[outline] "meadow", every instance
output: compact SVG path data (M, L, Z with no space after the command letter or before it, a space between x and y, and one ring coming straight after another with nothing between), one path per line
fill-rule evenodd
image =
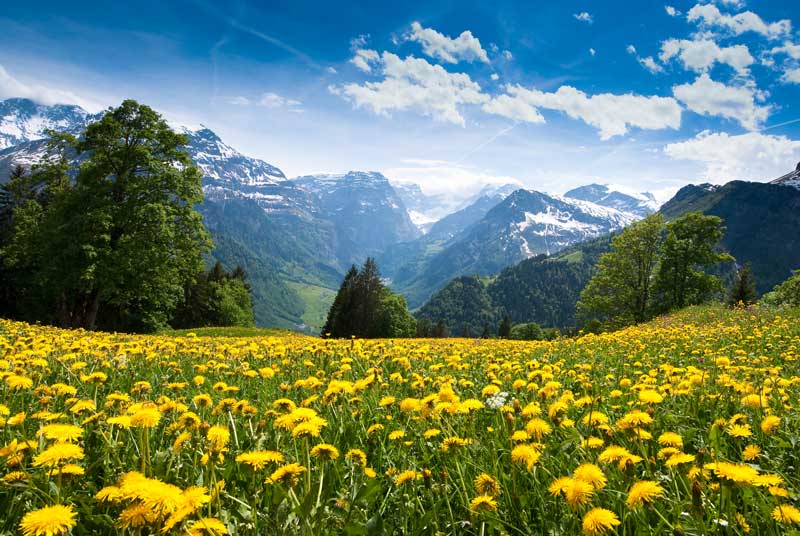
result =
M0 534L52 535L65 534L476 534L586 534L788 534L800 528L797 492L800 488L800 311L790 309L698 307L618 332L545 342L454 339L402 340L324 340L284 333L271 336L216 337L182 334L135 336L64 330L0 320Z

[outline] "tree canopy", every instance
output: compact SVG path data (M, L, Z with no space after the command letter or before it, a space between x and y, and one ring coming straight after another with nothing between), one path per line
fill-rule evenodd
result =
M202 201L201 174L182 147L189 141L184 135L174 132L153 109L128 99L87 127L81 138L52 133L51 153L27 175L14 176L6 189L11 216L2 236L0 252L5 269L11 272L13 291L22 304L19 310L26 319L57 323L61 326L136 331L150 331L165 326L176 306L184 299L184 289L203 268L202 255L210 250L211 240L194 205Z

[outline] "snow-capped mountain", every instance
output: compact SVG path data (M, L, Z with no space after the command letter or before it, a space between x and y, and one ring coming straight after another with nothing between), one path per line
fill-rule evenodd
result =
M591 184L573 189L565 193L563 197L591 202L601 206L635 214L640 217L644 217L658 210L659 205L652 193L646 192L638 193L624 192L607 185Z
M28 99L12 98L0 101L0 150L22 143L45 138L47 130L77 134L84 130L85 126L99 117L90 113L75 105L56 105L50 106L38 104Z
M770 181L770 184L776 184L786 186L790 186L795 188L800 189L800 162L797 163L796 169L774 180Z
M466 274L493 275L506 267L536 255L554 253L566 247L619 229L639 219L639 215L599 205L591 202L519 189L493 207L479 220L444 244L439 252L423 261L415 258L415 270L398 270L398 276L393 283L397 289L406 294L411 306L419 305L452 278Z

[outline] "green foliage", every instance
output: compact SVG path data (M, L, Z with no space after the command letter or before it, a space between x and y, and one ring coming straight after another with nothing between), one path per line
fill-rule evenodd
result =
M218 261L209 271L200 273L194 282L185 287L185 299L176 310L170 325L174 328L188 328L212 326L237 326L246 327L254 325L252 300L244 269L238 266L229 274Z
M461 276L452 281L429 300L416 314L417 320L426 320L432 323L442 321L446 326L448 331L452 333L461 334L466 330L471 334L481 334L486 326L494 333L501 316L494 306L483 282L477 277Z
M152 109L128 99L87 128L80 141L68 135L52 135L56 159L44 159L29 177L20 179L38 186L32 189L19 182L11 186L21 197L13 201L12 220L2 245L4 267L12 272L23 301L40 305L24 309L24 318L56 323L62 326L150 332L164 326L183 296L184 286L202 269L201 255L210 249L211 241L194 206L202 201L201 175L182 148L187 138L172 131L164 120ZM74 151L78 157L66 159Z
M511 331L512 324L511 323L511 319L506 313L503 317L498 327L498 338L509 338Z
M740 304L748 305L754 303L758 296L755 281L749 263L747 263L739 269L728 292L727 299L728 305L733 306Z
M610 325L617 326L644 321L647 317L654 268L657 262L663 224L663 216L655 214L631 225L612 240L612 251L601 256L597 268L597 272L582 292L577 307L579 315L586 320L596 318Z
M762 301L767 304L772 305L788 305L800 307L800 270L796 270L790 278L779 284L770 292L763 297Z
M545 338L542 328L535 322L516 324L511 328L509 338L515 340L541 340Z
M722 283L720 279L708 272L720 263L734 261L733 257L726 253L720 253L714 249L725 234L721 218L714 216L708 216L695 212L691 212L667 224L654 290L653 308L656 313L662 313L705 302L722 291Z
M373 258L368 258L360 270L353 266L348 271L332 304L323 331L323 336L338 338L354 336L364 338L390 338L413 337L417 332L416 320L407 310L406 301L402 296L395 294L382 284L377 265Z

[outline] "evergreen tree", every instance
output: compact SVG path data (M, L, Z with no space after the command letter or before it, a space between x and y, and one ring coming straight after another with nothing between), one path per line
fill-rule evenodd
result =
M482 331L480 338L483 339L487 339L491 338L491 332L490 328L488 324L485 324Z
M432 337L437 338L445 338L449 336L449 332L447 326L443 320L439 320L433 329L432 333Z
M737 272L727 297L727 302L730 306L734 306L740 303L747 305L754 303L757 298L756 284L749 263L745 263Z
M632 323L638 323L647 319L653 275L657 260L663 225L663 217L657 213L628 227L612 239L612 251L601 256L594 275L582 292L577 307L579 317L585 321L595 318L612 326L620 326Z
M668 224L660 261L656 278L653 304L654 312L661 313L704 302L723 289L721 279L707 272L720 263L734 261L733 257L728 254L715 251L716 246L723 236L724 230L720 217L691 212Z
M228 273L218 261L212 268L197 275L196 280L185 287L183 302L178 306L170 323L173 328L190 328L210 326L254 326L254 316L250 286L246 283L244 270L237 266L232 272Z
M368 258L359 271L353 266L346 275L330 309L323 331L323 335L337 338L354 336L364 338L414 337L417 331L416 319L408 313L405 299L386 288L381 281L377 265L373 258Z
M510 317L508 315L504 315L500 324L498 328L498 338L508 338L510 335L512 326Z
M463 325L459 336L462 338L471 338L472 336L471 331L468 324L464 324L466 325Z

